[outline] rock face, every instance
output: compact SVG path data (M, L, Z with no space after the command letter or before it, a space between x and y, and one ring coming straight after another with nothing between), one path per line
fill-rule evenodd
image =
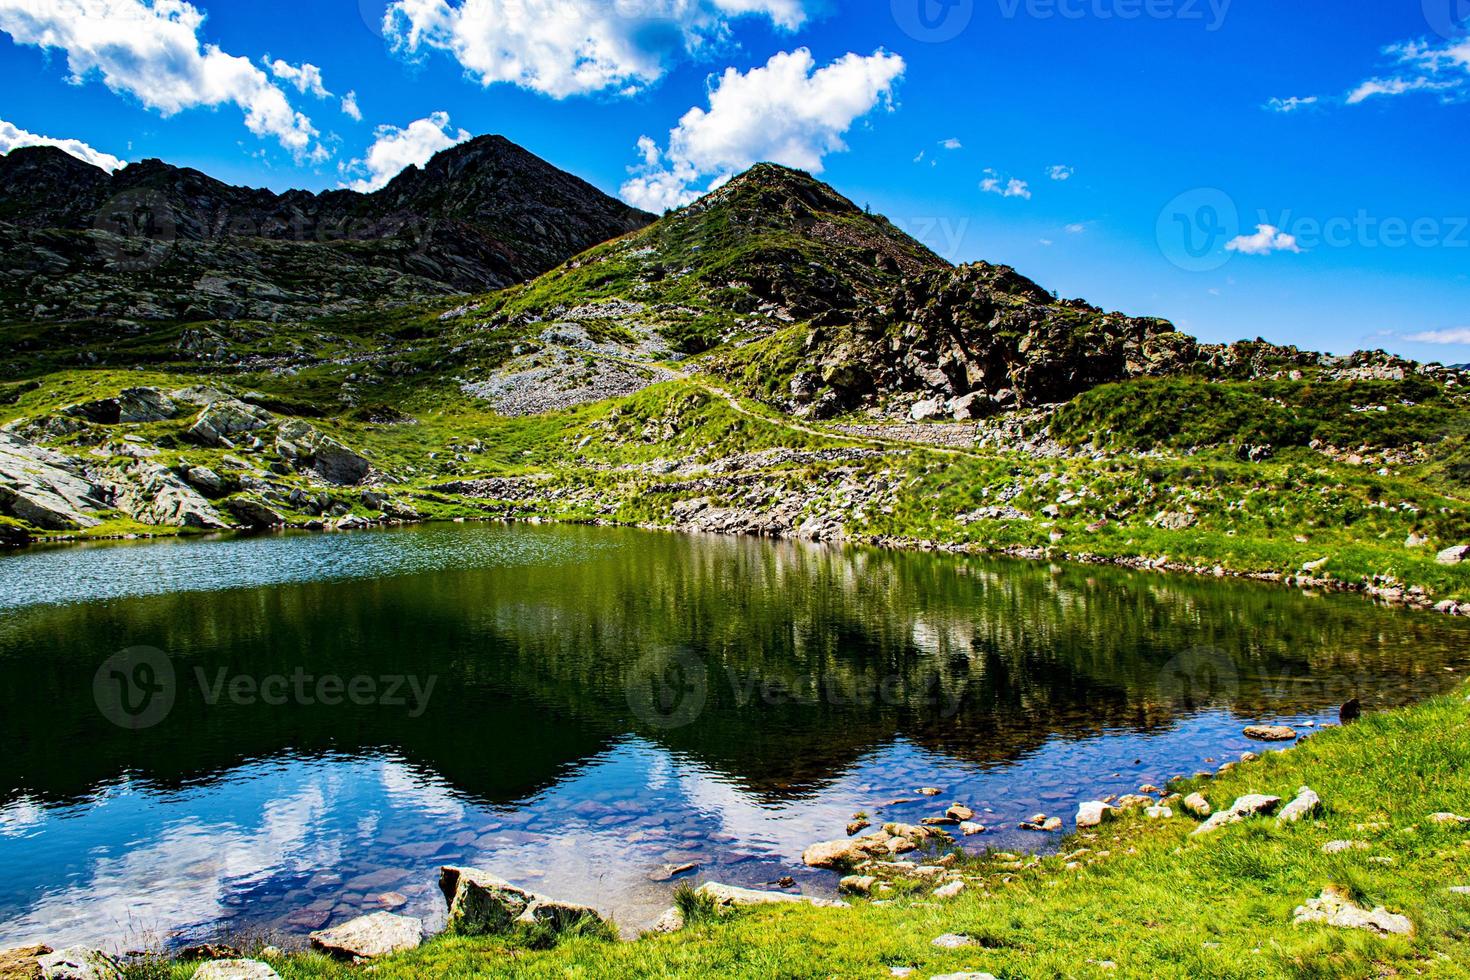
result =
M100 523L97 513L108 509L105 491L85 475L79 463L61 454L32 444L12 434L0 432L0 513L45 530L65 531L93 527Z
M24 946L0 951L0 980L40 980L42 975L39 958L53 952L51 947L43 945Z
M268 411L232 398L227 398L207 404L188 433L189 438L205 446L233 448L241 438L266 429L274 422L274 416Z
M261 961L245 959L228 959L214 961L203 964L193 974L192 980L280 980L279 974L269 965Z
M420 920L387 912L379 912L357 918L333 928L309 933L312 947L332 956L353 961L369 959L419 947L423 939L423 925Z
M653 217L630 207L499 137L486 136L444 151L423 167L410 167L382 190L366 195L348 191L275 193L228 186L196 171L146 159L110 175L51 147L22 148L0 157L0 272L34 279L19 296L0 299L0 314L63 319L114 316L178 319L274 319L364 308L378 300L492 290L534 277L595 245L647 225Z
M1327 886L1318 899L1312 899L1295 910L1294 919L1295 924L1319 923L1338 928L1360 929L1383 935L1413 935L1415 926L1407 916L1394 914L1379 906L1369 912L1353 903L1349 894L1339 886Z
M519 927L543 926L558 934L572 929L588 927L608 928L608 924L595 909L587 906L556 900L535 893L480 869L446 866L441 869L440 887L449 905L447 931L459 935L471 936L504 934Z

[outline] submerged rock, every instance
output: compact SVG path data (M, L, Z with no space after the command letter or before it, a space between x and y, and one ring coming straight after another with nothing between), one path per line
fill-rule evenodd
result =
M416 948L421 944L424 936L423 924L419 919L386 912L378 912L356 918L334 928L312 932L309 937L313 947L329 955L354 961L369 959Z
M1381 906L1368 911L1353 903L1347 891L1338 886L1332 885L1324 889L1320 897L1309 901L1295 910L1294 919L1295 924L1319 923L1334 927L1366 930L1383 935L1413 935L1415 926L1408 917L1391 913Z
M1249 726L1242 731L1246 737L1254 740L1275 742L1295 740L1299 734L1293 729L1286 726Z

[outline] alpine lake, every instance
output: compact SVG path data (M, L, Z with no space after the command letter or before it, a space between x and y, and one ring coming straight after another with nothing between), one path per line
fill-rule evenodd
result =
M545 894L597 906L630 933L656 920L680 882L718 881L833 896L838 874L802 866L808 844L841 837L854 815L916 823L962 801L989 831L959 840L967 849L1055 850L1060 835L1018 829L1038 812L1071 820L1079 802L1130 792L1269 748L1242 735L1253 722L1310 729L1336 723L1340 704L1357 697L1369 712L1443 691L1470 665L1470 623L1269 585L1078 566L568 526L435 525L376 532L278 535L39 548L0 557L0 945L88 943L119 951L261 935L299 947L308 933L383 908L443 923L436 869L447 863L480 867Z

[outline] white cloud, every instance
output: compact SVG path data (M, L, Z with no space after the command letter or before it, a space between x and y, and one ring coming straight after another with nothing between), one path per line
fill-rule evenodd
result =
M362 121L363 116L357 101L357 95L355 91L348 91L341 102L341 111L346 115L358 122Z
M381 189L408 166L424 166L436 153L471 139L471 134L463 129L451 131L449 114L442 111L412 122L405 129L387 125L378 127L375 133L376 139L363 159L353 161L345 169L350 172L363 173L363 177L350 184L351 189L366 193Z
M243 111L247 128L259 137L272 137L299 159L322 160L327 155L308 117L294 110L285 94L251 59L230 55L213 44L202 43L199 34L205 14L184 0L0 0L0 28L17 43L64 51L73 81L80 82L96 74L110 90L137 98L143 105L169 117L188 108L233 103Z
M1449 329L1428 331L1417 333L1406 338L1408 341L1423 343L1449 345L1470 345L1470 328L1455 328Z
M1301 253L1296 238L1271 225L1258 225L1255 235L1240 235L1226 244L1226 250L1248 255L1262 256L1277 252Z
M992 193L1009 198L1019 198L1030 200L1032 195L1027 182L1014 178L1003 177L995 171L987 169L985 175L980 184L980 189L987 193Z
M642 163L622 189L623 198L636 206L659 212L688 203L701 193L694 185L713 176L709 190L757 162L768 161L820 174L825 156L846 150L845 135L858 120L880 107L891 108L893 89L906 68L903 58L880 50L866 57L850 53L819 69L810 51L803 49L774 55L766 64L742 74L731 67L715 80L709 95L709 109L691 108L671 131L663 153L647 136L638 142Z
M603 91L631 93L652 85L681 57L700 54L729 41L731 21L745 16L764 17L779 29L794 31L807 21L802 0L504 0L394 0L386 8L383 31L397 49L409 55L431 48L449 53L481 84L510 83L557 98Z
M108 171L114 171L126 165L124 161L112 155L95 149L86 143L75 139L57 139L39 135L23 130L9 122L0 119L0 155L4 155L17 148L29 146L51 146L59 148L73 156Z
M950 138L940 142L940 146L947 150L952 151L958 150L963 148L962 142L956 138Z
M1054 245L1054 240L1044 238L1039 240L1039 244L1049 247Z
M1079 235L1085 232L1087 227L1086 223L1080 222L1067 224L1064 229L1068 234Z
M1271 111L1285 114L1294 112L1318 104L1320 100L1317 96L1305 97L1271 98L1265 106Z
M325 87L321 69L309 63L304 63L298 67L279 59L272 61L267 55L264 62L275 77L293 86L302 94L310 94L321 99L329 98L331 94Z
M1074 167L1066 165L1055 165L1049 168L1048 173L1051 180L1058 181L1065 181L1070 179L1075 173Z
M1356 105L1375 97L1391 97L1417 92L1439 92L1448 100L1465 95L1470 86L1470 34L1455 39L1438 42L1420 40L1390 46L1383 51L1393 61L1394 73L1385 77L1372 78L1363 82L1346 97L1347 104Z

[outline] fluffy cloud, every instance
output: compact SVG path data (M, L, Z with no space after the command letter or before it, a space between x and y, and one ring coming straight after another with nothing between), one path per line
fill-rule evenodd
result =
M1070 179L1075 173L1074 167L1066 165L1054 165L1048 169L1048 176L1055 181L1065 181Z
M763 160L818 173L822 172L826 155L846 150L845 135L857 121L880 107L891 108L893 89L906 68L902 57L879 50L869 57L850 53L819 69L809 49L776 54L767 63L744 74L729 68L715 81L709 95L709 109L692 107L670 133L665 151L646 135L638 143L642 161L621 191L625 200L656 213L686 204L703 193L693 186L712 178L706 190L712 190L735 173Z
M1347 96L1347 103L1353 106L1376 96L1394 96L1417 92L1439 92L1450 98L1463 95L1470 84L1470 33L1457 39L1440 42L1418 41L1389 46L1384 52L1394 63L1395 71L1392 75L1366 80Z
M763 17L782 30L794 30L806 22L804 0L392 0L382 21L385 35L402 53L413 54L429 49L447 52L484 85L510 83L557 98L603 91L633 93L659 80L678 57L698 54L729 40L731 20L747 16Z
M381 189L408 166L424 166L436 153L471 139L471 133L462 129L452 131L449 114L441 111L426 118L413 121L405 129L387 125L378 127L375 133L376 139L363 159L353 161L343 169L348 172L365 175L348 185L351 189L367 193Z
M264 61L271 72L276 78L293 86L302 94L310 94L322 100L332 95L325 87L321 69L309 63L304 63L298 67L279 59L272 61L268 55Z
M341 104L341 111L346 115L358 122L362 121L363 116L358 104L356 91L349 91L343 98Z
M1470 328L1455 328L1451 329L1428 331L1414 334L1406 338L1410 341L1424 343L1450 345L1470 345Z
M1301 253L1301 249L1298 245L1295 237L1282 231L1275 226L1263 224L1258 226L1255 235L1241 235L1226 243L1226 250L1248 255L1262 256L1277 252Z
M71 155L108 171L114 171L126 165L124 161L114 156L97 150L84 142L74 139L59 139L38 135L21 129L9 122L0 119L0 155L5 155L15 148L30 146L51 146L59 148Z
M942 141L939 145L945 149L951 151L962 149L963 145L959 139L955 138L950 138Z
M0 0L0 28L18 43L63 51L75 82L97 75L110 90L131 96L168 117L188 108L233 103L243 111L245 124L256 136L273 138L299 159L321 160L327 156L308 117L293 109L285 93L250 59L228 54L215 45L201 42L199 32L205 15L185 0Z
M979 186L982 191L995 194L1009 198L1018 198L1030 200L1032 196L1028 182L1013 178L1007 178L992 170L987 170Z

